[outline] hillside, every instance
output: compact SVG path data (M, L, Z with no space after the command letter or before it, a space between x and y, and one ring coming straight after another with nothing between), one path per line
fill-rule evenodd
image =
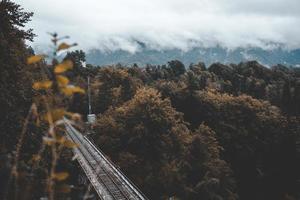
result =
M270 66L278 64L283 64L287 66L293 66L300 65L300 49L292 50L286 50L282 48L277 48L270 50L266 50L259 48L239 48L231 50L219 47L207 48L196 47L186 51L183 51L179 49L172 49L160 50L152 49L139 42L138 44L137 42L138 50L133 53L122 50L116 50L112 51L108 49L106 50L92 49L87 52L87 61L92 64L101 66L104 65L116 64L120 63L124 65L131 65L135 63L143 66L147 64L161 65L166 63L171 60L180 60L187 66L193 63L203 62L208 65L217 62L226 63L224 64L234 63L238 64L239 62L255 60L265 65Z

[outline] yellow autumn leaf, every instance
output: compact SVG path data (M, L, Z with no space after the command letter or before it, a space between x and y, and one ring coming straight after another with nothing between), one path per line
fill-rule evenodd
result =
M79 93L84 94L85 92L82 88L75 86L77 87L73 87L73 92L75 93Z
M66 137L62 136L56 136L56 139L57 143L62 144L63 144L66 139Z
M65 110L63 109L54 109L52 112L51 110L53 121L56 121L62 119L65 113Z
M70 140L64 140L63 145L68 148L73 148L78 147L78 144L75 143Z
M65 87L61 89L62 93L66 95L66 96L70 96L74 94L75 93L79 93L84 94L85 92L82 88L75 86L70 85L70 86Z
M66 116L71 117L73 117L71 116L76 113L71 112L68 112L68 110L65 114Z
M73 68L73 62L69 60L65 60L67 61L64 61L56 66L55 67L54 72L57 73L62 73Z
M43 115L43 120L47 122L51 121L50 120L49 118L48 120L49 114L52 118L52 119L54 122L58 120L62 119L65 114L66 111L64 109L60 108L56 109L50 111Z
M73 92L71 88L69 87L64 87L66 88L62 88L61 91L64 95L69 96L73 95Z
M52 178L57 180L60 181L65 180L69 175L69 173L67 172L58 172L60 173L55 173Z
M57 81L59 86L63 87L67 85L69 83L69 79L66 77L61 75L57 75L59 76L56 76Z
M35 56L31 56L27 58L27 64L32 64L36 63L40 61L44 58L44 55L33 55Z
M52 81L46 80L48 81L36 82L33 84L33 89L37 90L48 89L52 86Z
M73 46L66 43L62 42L64 43L61 43L58 47L57 51L64 50L69 48Z

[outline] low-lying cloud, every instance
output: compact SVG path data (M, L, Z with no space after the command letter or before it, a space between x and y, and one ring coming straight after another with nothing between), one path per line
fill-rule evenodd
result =
M77 41L82 49L97 48L108 50L124 49L133 52L139 49L138 40L155 49L165 49L178 48L185 50L196 46L209 47L217 45L231 49L250 46L266 48L272 48L280 45L290 49L300 48L300 0L294 0L210 0L92 0L16 0L28 11L33 11L35 14L29 26L34 28L35 32L38 36L35 41L34 45L47 44L50 37L45 33L55 31L63 35L70 35L73 41Z

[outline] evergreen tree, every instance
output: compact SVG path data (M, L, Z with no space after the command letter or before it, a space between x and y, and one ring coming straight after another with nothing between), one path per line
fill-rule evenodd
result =
M20 6L8 0L4 0L0 2L0 79L0 103L1 107L0 122L0 134L2 146L9 149L13 148L16 143L16 137L20 130L19 129L22 125L22 118L29 108L31 97L31 80L29 75L26 71L27 67L26 62L26 58L28 57L29 53L25 44L25 40L33 40L34 35L31 29L27 30L23 30L25 25L30 19L33 13L24 11Z

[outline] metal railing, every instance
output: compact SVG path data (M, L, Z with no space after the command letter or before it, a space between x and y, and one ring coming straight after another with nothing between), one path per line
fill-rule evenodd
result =
M68 137L74 142L78 144L78 147L74 148L74 152L77 156L77 160L78 160L85 173L101 199L106 200L148 200L137 187L110 161L105 157L104 153L97 149L95 145L86 137L76 130L66 118L65 120L65 124Z

